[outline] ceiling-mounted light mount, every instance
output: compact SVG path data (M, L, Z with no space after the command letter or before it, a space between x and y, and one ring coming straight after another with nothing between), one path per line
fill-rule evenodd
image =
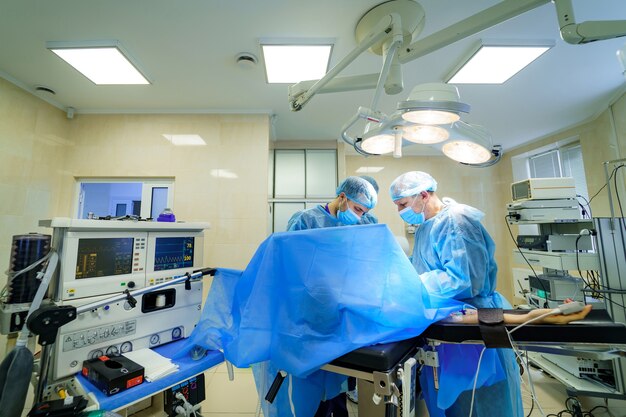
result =
M367 42L367 38L381 21L381 20L388 18L393 12L401 16L401 33L403 38L402 45L408 45L416 39L423 29L425 21L425 13L423 7L415 1L411 0L390 0L373 7L364 14L356 25L355 36L357 43ZM388 39L381 39L368 48L369 51L378 55L383 55L384 46Z

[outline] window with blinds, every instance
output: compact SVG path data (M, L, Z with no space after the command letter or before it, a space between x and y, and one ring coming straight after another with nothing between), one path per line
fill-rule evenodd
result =
M588 194L581 148L580 144L573 145L553 150L532 156L528 158L528 165L531 178L571 177L575 179L576 193L588 200Z

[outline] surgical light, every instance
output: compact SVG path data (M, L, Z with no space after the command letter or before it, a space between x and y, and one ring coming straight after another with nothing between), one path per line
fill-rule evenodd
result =
M491 152L487 149L480 145L467 140L454 140L443 145L442 150L446 156L458 162L469 164L474 164L487 162L491 157Z
M446 156L458 162L466 164L484 164L492 158L492 148L491 139L488 132L480 126L470 124L460 121L455 123L451 130L451 139L441 145L441 150Z
M402 111L402 118L407 121L420 124L433 125L450 124L460 119L460 112L469 113L469 105L461 103L457 88L451 85L447 85L442 83L427 83L414 87L407 101L398 103L398 110Z
M425 144L435 144L446 140L450 136L446 129L436 126L414 124L416 125L403 126L403 137L407 140L411 142Z
M361 149L370 154L375 154L379 155L386 154L390 153L394 151L395 141L395 135L392 133L381 132L377 132L372 135L364 137L361 145Z

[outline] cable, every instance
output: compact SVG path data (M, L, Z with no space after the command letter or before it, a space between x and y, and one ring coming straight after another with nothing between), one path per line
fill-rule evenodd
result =
M596 196L608 185L611 179L619 168L620 168L626 165L622 164L614 168L606 183L589 199L589 203L591 203Z
M185 397L181 392L176 392L175 397L183 402L183 406L182 407L180 406L176 407L175 411L179 414L184 414L179 411L180 408L182 408L185 416L192 416L197 417L197 415L195 411L195 406L188 402L188 401Z
M470 407L469 417L472 417L475 394L478 376L483 355L487 347L483 347L480 354L474 379L474 382L472 392Z
M620 217L622 218L622 222L623 222L624 214L619 194L619 188L617 182L617 171L621 168L622 168L626 165L622 164L615 168L613 172L615 173L613 180L614 180L614 186L619 209L620 211Z
M510 334L522 327L526 325L544 318L548 316L557 314L561 314L561 310L558 308L550 310L550 311L539 316L526 321L519 325L514 328L508 332Z
M594 407L588 411L583 411L580 403L577 398L573 397L568 397L565 401L565 409L561 411L556 414L549 414L545 417L552 417L550 416L559 417L569 416L572 417L595 417L593 413L596 410L601 409L607 413L612 417L612 414L608 407L608 400L605 399L605 405L599 405Z
M578 245L580 238L584 235L580 234L576 237L575 246L576 260L577 270L578 272L580 277L584 283L586 288L587 287L593 290L593 288L584 280L582 272L580 267L579 256L579 252ZM599 297L593 296L597 293L592 292L592 296L593 298L597 298Z
M526 357L527 361L525 363L520 352L515 345L511 336L510 332L505 328L505 330L513 351L517 358L521 364L527 376L529 389L530 391L532 401L531 406L531 411L527 417L529 417L534 407L534 403L536 403L539 411L543 417L545 414L537 398L529 369L528 368L528 353L526 350ZM521 380L523 383L523 378Z
M609 411L609 410L607 406L599 405L592 408L592 409L587 412L583 413L591 417L593 417L593 411L597 410L598 409L602 409L608 413Z
M579 234L575 242L575 246L576 260L577 270L581 278L585 284L585 287L591 289L591 296L598 299L602 298L611 303L623 308L626 308L625 306L616 302L609 297L608 298L601 295L600 292L612 293L612 291L623 291L621 290L614 290L609 287L605 287L600 284L599 279L594 276L594 271L587 271L587 277L589 278L591 273L591 278L593 286L591 286L586 282L584 278L580 267L579 258L579 253L578 245L579 241L583 234ZM594 235L595 231L591 230L590 234ZM584 288L582 292L586 292ZM602 289L607 290L602 292Z
M5 273L8 277L8 282L9 282L13 279L19 275L30 271L42 263L48 260L52 255L52 251L49 252L43 257L21 270L16 272L12 272L6 271Z
M572 314L580 311L584 308L584 304L581 302L571 302L562 304L557 308L552 309L549 311L541 315L528 320L508 331L509 336L511 334L520 328L526 325L544 318L551 315L561 314L566 315Z
M534 399L531 393L531 406L529 411L526 417L530 417L534 409L535 400Z
M536 272L526 257L517 243L516 239L515 239L511 229L509 223L506 219L513 217L509 214L505 215L505 222L507 226L510 235L515 245L519 252L530 268L534 275L537 280L541 286L544 292L545 302L547 308L548 306L548 292L544 285L542 281L538 276Z
M579 194L577 194L576 197L584 200L586 204L585 205L587 208L589 219L593 218L592 213L592 211L590 205L590 201L588 200L583 196ZM580 206L584 209L583 205L579 203ZM584 216L584 210L583 212L583 218Z

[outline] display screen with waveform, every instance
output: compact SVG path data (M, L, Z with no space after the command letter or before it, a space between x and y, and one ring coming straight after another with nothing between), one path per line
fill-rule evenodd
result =
M158 271L192 267L194 255L194 237L168 237L166 238L156 238L155 249L155 254L154 271Z
M79 239L75 279L98 277L111 276L131 273L132 267L133 248L134 238L92 238L90 239Z

